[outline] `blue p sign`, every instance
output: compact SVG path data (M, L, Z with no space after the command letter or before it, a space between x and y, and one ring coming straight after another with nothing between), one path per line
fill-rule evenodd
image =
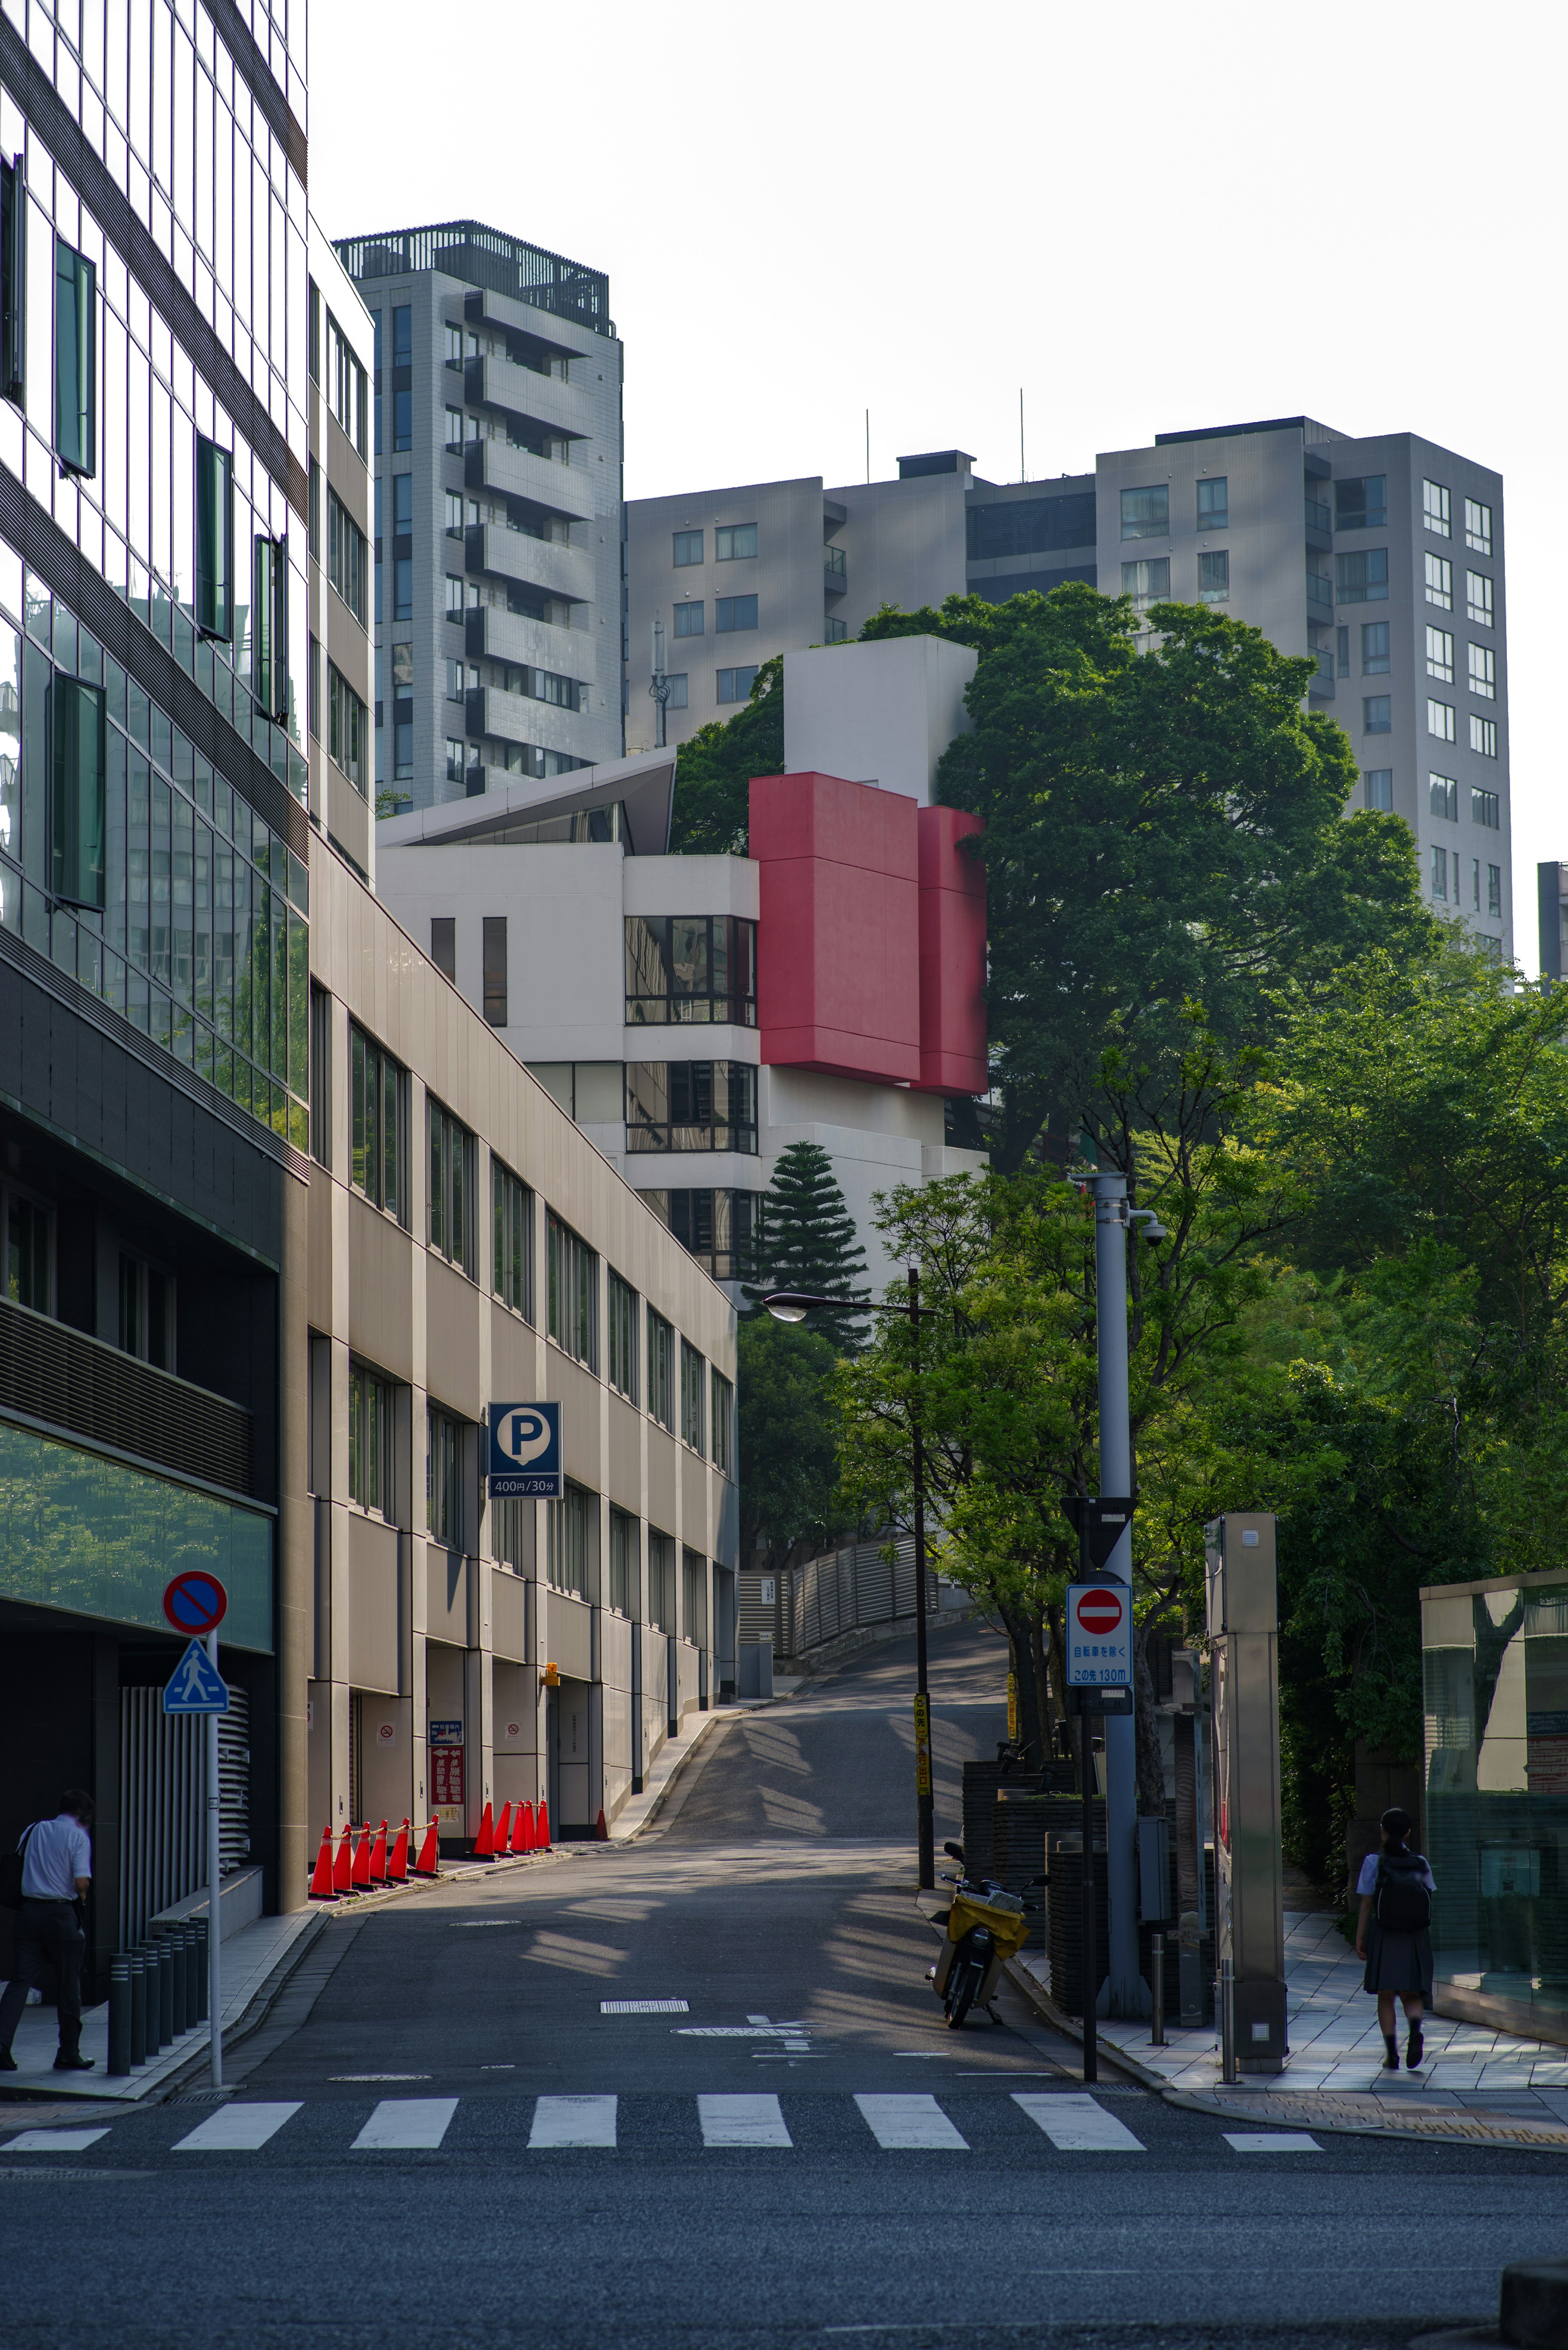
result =
M490 1499L557 1499L563 1492L560 1408L559 1402L523 1403L503 1402L490 1406L488 1488Z

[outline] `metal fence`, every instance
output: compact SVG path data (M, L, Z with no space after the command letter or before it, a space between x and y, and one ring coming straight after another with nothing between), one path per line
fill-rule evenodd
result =
M779 1595L781 1652L795 1657L853 1629L915 1617L915 1559L913 1536L904 1536L892 1544L872 1539L824 1553L783 1575ZM939 1580L928 1559L927 1615L935 1614L939 1604ZM894 1554L891 1561L884 1555L890 1546Z

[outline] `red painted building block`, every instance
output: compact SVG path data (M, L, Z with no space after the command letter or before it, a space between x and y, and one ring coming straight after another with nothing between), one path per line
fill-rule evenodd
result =
M940 806L918 808L920 1088L944 1094L981 1093L987 1089L986 908L984 866L960 844L983 828L982 819L968 812Z
M913 798L812 772L750 780L750 854L759 864L758 1015L762 1061L878 1080L919 1084L922 1077L919 809Z

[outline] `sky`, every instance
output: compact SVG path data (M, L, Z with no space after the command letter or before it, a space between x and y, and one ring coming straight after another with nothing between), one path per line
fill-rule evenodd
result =
M1303 412L1350 434L1412 430L1498 470L1505 477L1516 959L1536 971L1535 860L1568 857L1568 815L1548 731L1562 656L1547 492L1564 421L1561 86L1568 44L1559 9L1384 0L1090 5L989 0L938 9L928 0L670 0L554 9L507 0L315 0L311 11L311 206L330 236L472 216L607 272L626 359L627 495L820 473L828 484L865 478L867 409L872 478L891 477L899 452L961 445L988 479L1020 479L1019 391L1028 479L1088 469L1096 451L1147 444L1156 432Z

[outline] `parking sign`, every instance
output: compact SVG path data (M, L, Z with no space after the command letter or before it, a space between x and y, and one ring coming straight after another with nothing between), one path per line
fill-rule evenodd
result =
M492 1403L489 1411L488 1495L492 1499L561 1499L565 1490L561 1451L561 1406L558 1401L529 1403L511 1402Z

